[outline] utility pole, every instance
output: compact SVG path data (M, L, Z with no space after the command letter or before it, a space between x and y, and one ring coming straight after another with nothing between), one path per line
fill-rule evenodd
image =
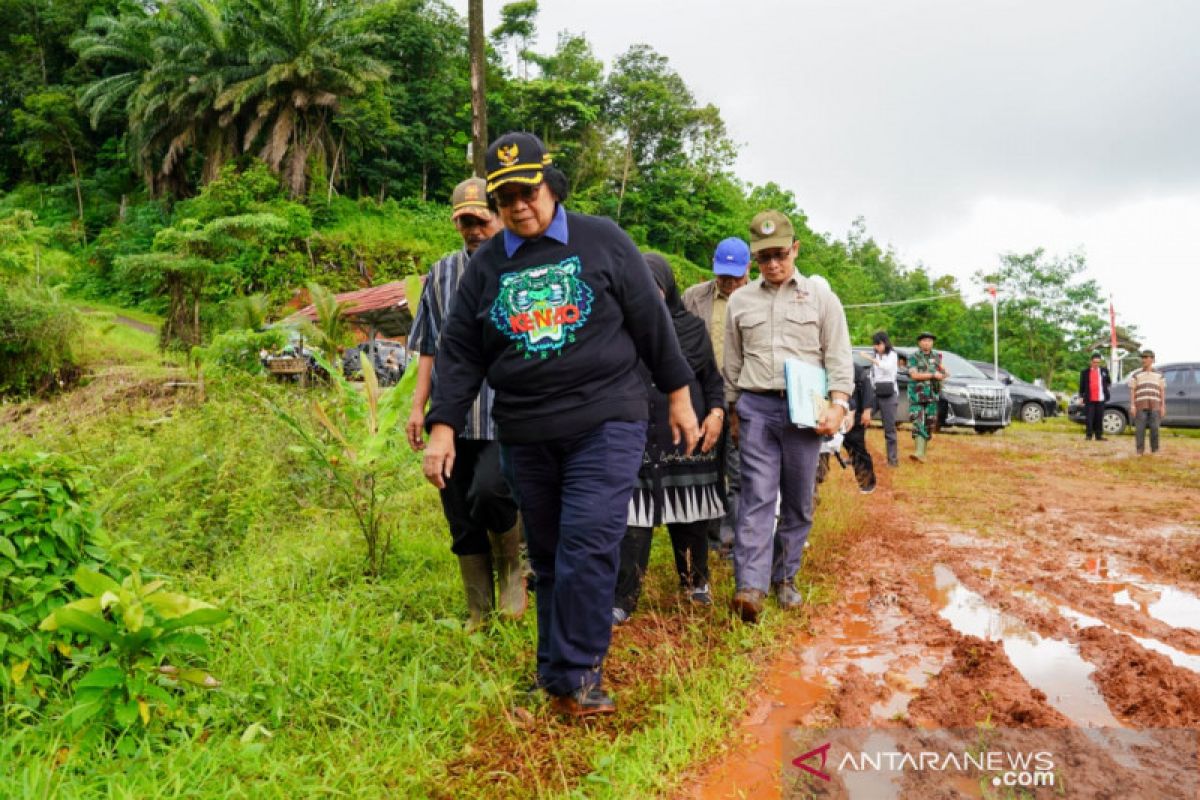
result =
M472 115L472 130L471 157L476 177L486 177L485 156L488 142L487 131L486 96L486 59L483 20L483 0L468 0L468 29Z

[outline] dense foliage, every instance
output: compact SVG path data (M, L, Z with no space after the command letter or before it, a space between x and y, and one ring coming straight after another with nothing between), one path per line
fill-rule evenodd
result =
M276 308L311 280L336 291L420 273L457 241L442 203L467 172L470 114L465 21L441 0L327 3L316 0L181 0L167 4L118 4L97 0L0 0L11 25L0 41L0 192L0 268L26 277L48 264L84 293L166 314L162 345L189 349L229 326L236 297L263 292ZM1063 381L1089 344L1102 338L1104 318L1099 288L1081 278L1075 256L1059 261L1040 253L1006 255L995 272L968 287L905 264L875 244L860 221L841 240L810 229L797 198L782 186L747 186L731 171L736 151L718 109L698 98L665 57L646 44L635 44L608 65L599 62L585 36L564 31L547 47L538 47L537 2L505 5L488 49L487 96L491 133L528 128L543 137L571 182L572 208L614 217L640 244L672 256L685 284L702 278L714 244L725 236L744 235L749 217L768 206L788 212L797 222L803 272L826 276L846 304L856 342L885 327L902 343L927 326L940 333L939 345L971 357L990 357L990 307L965 303L960 293L994 279L1001 284L1004 365L1025 377ZM1049 296L1070 299L1073 316L1027 314ZM888 305L928 297L943 298L909 305Z

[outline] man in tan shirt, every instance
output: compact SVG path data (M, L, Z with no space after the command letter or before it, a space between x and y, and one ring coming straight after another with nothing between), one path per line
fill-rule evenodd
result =
M794 608L803 601L794 584L813 519L815 482L821 438L837 432L849 410L849 397L853 389L853 364L847 323L840 300L822 283L805 278L794 267L799 248L791 221L777 210L756 214L750 226L750 248L762 276L728 299L723 366L731 426L741 450L741 492L734 547L736 590L732 607L745 621L754 622L761 613L768 588L773 588L781 608ZM800 428L789 421L784 368L787 359L797 359L826 369L830 402L815 428ZM781 552L773 561L773 537L777 533ZM775 525L776 498L782 499L778 529Z
M703 321L710 335L718 368L722 369L728 298L747 283L751 256L749 245L740 238L733 237L720 241L715 250L713 260L714 279L691 287L681 296L684 307ZM740 487L740 454L730 435L730 427L726 424L723 439L723 474L725 485L726 514L709 532L710 538L725 557L732 553Z

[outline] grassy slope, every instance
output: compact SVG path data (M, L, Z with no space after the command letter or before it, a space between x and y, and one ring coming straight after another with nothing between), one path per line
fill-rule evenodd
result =
M0 448L18 446L68 452L93 469L108 528L178 586L234 610L237 619L215 636L211 667L225 686L199 700L197 730L174 739L143 743L134 756L78 754L66 749L53 720L2 731L0 797L399 797L538 794L631 797L671 788L678 770L713 750L727 737L760 661L784 626L777 614L756 630L731 622L722 608L706 618L678 605L664 536L656 537L653 575L640 628L618 635L610 665L623 708L611 725L583 731L560 723L535 705L535 733L522 730L506 713L533 672L534 619L468 636L459 622L465 611L435 491L421 482L415 459L395 489L397 546L385 576L373 584L361 576L362 550L348 515L334 508L323 484L304 475L284 433L256 399L263 392L296 406L304 399L260 381L210 382L206 403L162 390L163 374L134 330L100 323L94 352L111 355L136 350L143 379L106 394L106 377L0 430ZM808 567L824 576L811 587L814 601L829 595L828 573L841 533L857 524L853 512L822 514ZM721 567L716 592L721 599L730 593L728 569Z

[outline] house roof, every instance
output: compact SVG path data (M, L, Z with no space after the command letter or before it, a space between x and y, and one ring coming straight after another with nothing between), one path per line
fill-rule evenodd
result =
M412 323L412 313L409 309L403 280L388 283L336 295L338 303L344 305L347 318L351 323L362 327L373 328L378 334L389 337L407 336ZM284 322L291 322L304 319L316 322L317 313L314 305L309 304L288 317Z

